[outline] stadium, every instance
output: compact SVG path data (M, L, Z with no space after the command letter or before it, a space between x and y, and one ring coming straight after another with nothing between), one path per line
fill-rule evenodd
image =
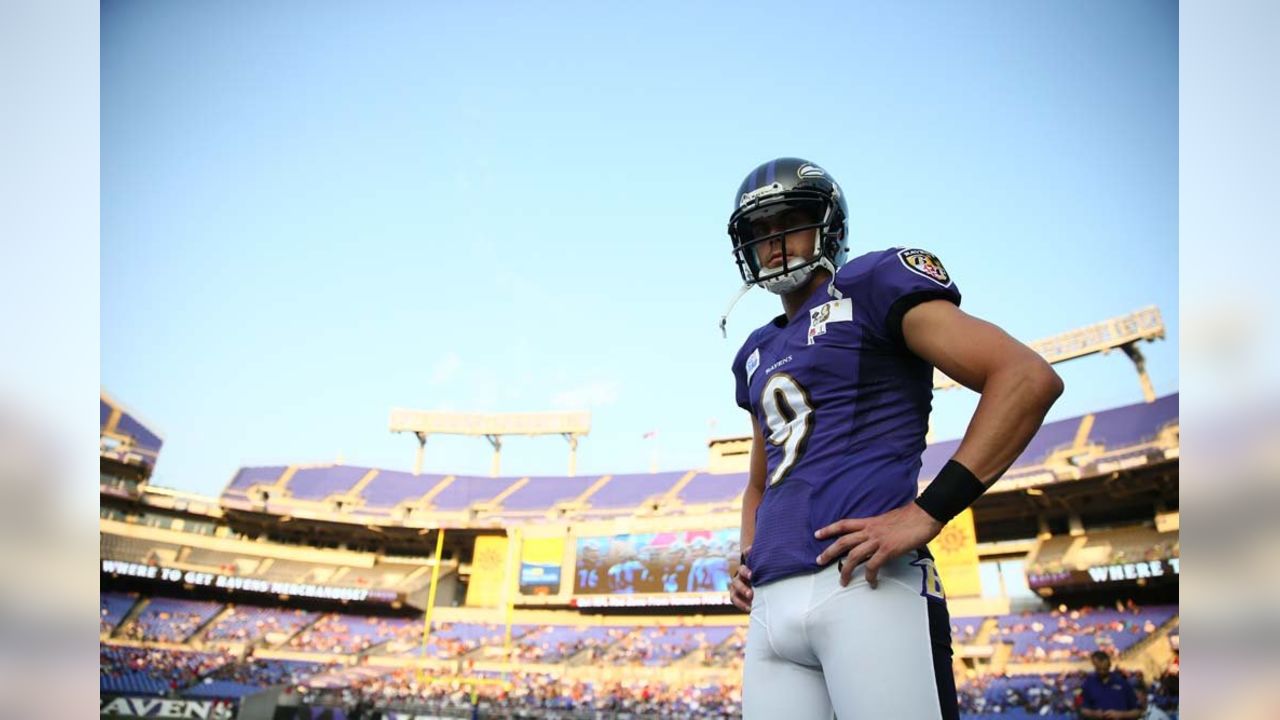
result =
M391 430L416 433L422 447L432 432L486 436L494 443L493 474L485 476L421 473L421 454L413 471L332 464L241 467L216 498L155 486L148 481L163 444L160 433L105 390L100 402L100 687L101 717L306 718L732 718L741 716L741 669L747 618L729 604L726 589L739 555L738 529L749 439L733 437L709 440L706 466L678 471L577 475L571 453L591 422L580 413L491 416L392 413ZM1034 344L1053 363L1120 348L1135 362L1144 399L1046 423L1002 479L931 544L949 599L962 718L1074 718L1090 652L1105 650L1149 705L1178 716L1179 397L1152 393L1137 343L1164 337L1158 311L1150 309ZM506 435L559 434L570 439L570 472L563 476L500 475L500 438ZM959 441L932 439L923 457L919 484L927 486Z

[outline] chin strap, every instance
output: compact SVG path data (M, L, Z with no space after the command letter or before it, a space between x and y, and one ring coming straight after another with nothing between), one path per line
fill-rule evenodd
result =
M719 325L722 333L722 337L727 338L727 320L730 313L739 300L753 287L751 284L744 284L735 294L730 302L721 317Z
M843 294L836 286L836 278L837 270L833 262L828 258L824 257L819 263L820 267L827 269L831 276L828 286L828 292L829 296L837 300L843 299Z

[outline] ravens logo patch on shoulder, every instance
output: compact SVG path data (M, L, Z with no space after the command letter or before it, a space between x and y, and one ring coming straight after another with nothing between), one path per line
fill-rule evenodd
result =
M903 249L898 252L899 259L908 270L925 277L945 287L951 286L951 279L948 273L936 255L923 249Z

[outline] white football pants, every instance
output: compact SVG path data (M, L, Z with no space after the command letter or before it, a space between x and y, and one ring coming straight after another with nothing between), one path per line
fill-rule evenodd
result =
M837 562L816 573L790 577L755 588L745 654L743 689L743 720L885 720L957 720L959 716L952 667L950 622L937 573L927 550L909 552L881 567L876 590L866 583L863 565L857 568L848 587L840 587Z

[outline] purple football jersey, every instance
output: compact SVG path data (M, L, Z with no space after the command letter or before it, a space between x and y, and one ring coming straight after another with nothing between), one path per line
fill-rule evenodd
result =
M959 305L961 294L937 257L921 249L893 248L863 255L842 266L832 283L823 283L790 323L783 314L752 333L733 360L737 404L753 414L765 434L767 462L766 489L756 515L757 527L749 558L754 585L820 569L814 560L834 539L817 541L813 532L842 518L875 516L900 507L915 499L932 397L932 367L907 349L900 332L903 315L924 300L944 299Z

